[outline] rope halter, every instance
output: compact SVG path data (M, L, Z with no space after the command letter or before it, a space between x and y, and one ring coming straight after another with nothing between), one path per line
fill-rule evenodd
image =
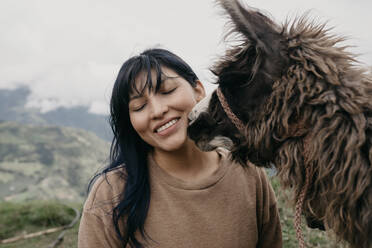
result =
M235 126L239 131L240 133L244 134L245 132L245 126L241 120L235 115L229 106L220 88L221 87L218 87L216 92L219 100L225 112L230 120Z

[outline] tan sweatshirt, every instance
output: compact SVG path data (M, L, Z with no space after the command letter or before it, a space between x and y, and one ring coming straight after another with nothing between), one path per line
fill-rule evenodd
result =
M145 225L145 231L152 238L143 243L146 247L168 248L199 247L224 248L282 247L281 230L275 196L264 170L258 168L251 164L245 169L230 160L230 154L225 149L216 149L220 156L219 168L208 178L192 183L183 181L168 174L154 162L150 155L149 160L151 195L150 206ZM94 184L85 203L79 230L78 248L121 247L112 223L112 209L116 204L125 184L125 180L122 175L124 168L122 167L108 173L106 179L102 175ZM139 233L135 235L140 241L144 241Z

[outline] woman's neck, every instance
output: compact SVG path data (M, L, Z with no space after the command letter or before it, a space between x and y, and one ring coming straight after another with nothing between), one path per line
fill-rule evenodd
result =
M205 177L214 172L218 167L218 154L215 152L203 152L195 145L193 141L189 140L188 145L182 147L182 148L175 151L167 151L156 149L154 148L153 157L157 164L169 174L173 176L186 181L193 180Z

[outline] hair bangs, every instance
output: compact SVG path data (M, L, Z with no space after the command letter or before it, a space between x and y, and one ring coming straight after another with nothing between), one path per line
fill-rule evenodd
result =
M135 94L138 95L143 95L146 88L149 92L152 91L156 92L159 90L164 79L162 76L163 74L161 66L163 66L156 59L143 55L139 55L138 65L136 69L132 70L131 75L129 83L129 95ZM155 77L155 82L154 80Z

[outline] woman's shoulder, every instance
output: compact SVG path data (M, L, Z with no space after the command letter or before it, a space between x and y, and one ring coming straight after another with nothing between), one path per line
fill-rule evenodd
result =
M258 201L267 201L269 206L276 204L276 200L274 192L268 175L267 174L267 169L263 167L256 165L249 161L243 166L237 162L233 161L230 151L225 149L219 150L224 154L225 158L233 169L234 180L240 180L241 185L247 185L246 189L253 190L256 192L256 196Z
M262 177L266 177L266 172L264 168L262 167L257 166L248 160L246 164L244 164L244 165L238 162L233 159L232 154L228 149L221 147L217 147L219 148L216 148L217 153L219 153L226 164L230 167L234 168L234 169L239 171L239 173L243 173L246 176L252 176L258 179L261 179Z
M119 166L111 170L98 174L92 183L89 193L84 205L84 211L99 211L103 210L112 211L113 206L115 206L121 200L124 190L127 174L124 166Z

